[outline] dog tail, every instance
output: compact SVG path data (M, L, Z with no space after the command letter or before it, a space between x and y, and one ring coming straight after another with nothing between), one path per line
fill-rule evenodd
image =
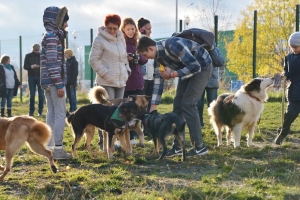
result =
M66 122L69 127L71 124L72 119L74 115L74 113L75 112L71 113L67 111L66 116Z
M108 97L109 99L107 91L101 86L96 86L91 89L90 90L88 94L90 100L94 105L95 103L106 104L108 101Z
M51 128L46 123L39 121L35 120L35 122L30 125L30 132L32 133L32 137L41 143L45 145L47 144L52 134Z

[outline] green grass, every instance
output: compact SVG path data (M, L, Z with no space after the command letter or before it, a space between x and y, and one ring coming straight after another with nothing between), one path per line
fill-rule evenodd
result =
M92 143L92 156L84 148L84 138L77 149L78 157L68 161L55 161L59 171L56 175L52 173L45 158L34 154L24 145L15 157L12 171L7 175L5 181L0 183L0 199L131 199L230 199L300 199L300 168L299 133L300 127L297 120L292 127L292 132L282 146L277 146L273 144L277 129L281 122L281 96L270 94L270 101L266 103L261 122L256 129L254 140L255 147L246 148L246 135L244 131L241 141L241 148L235 149L231 146L217 147L217 139L209 123L207 112L204 113L205 125L203 132L204 141L210 151L208 155L202 157L188 158L186 162L181 162L179 157L157 161L158 157L152 155L154 145L146 140L145 148L133 146L133 155L127 155L120 150L114 152L115 159L108 159L106 153L100 152L97 145L98 138L96 133ZM13 115L28 114L28 97L24 96L22 104L17 97L13 101ZM164 113L172 110L172 99L175 94L171 91L164 95L163 103L158 108L159 112ZM73 140L70 128L65 126L64 143L66 150L70 153ZM80 94L78 99L79 107L88 103L87 95ZM186 144L187 149L191 148L188 131L186 128ZM171 136L168 140L169 149L172 143ZM36 119L45 121L45 117ZM4 152L0 151L0 155L4 157ZM224 135L222 142L226 143Z

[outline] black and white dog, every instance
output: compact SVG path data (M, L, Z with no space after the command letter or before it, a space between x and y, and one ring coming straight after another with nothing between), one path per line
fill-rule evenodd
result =
M273 78L255 78L246 84L234 94L222 94L215 100L211 103L209 109L208 107L208 112L210 116L210 121L214 128L218 141L218 146L222 145L222 131L224 127L227 133L226 135L227 143L229 146L231 137L231 132L233 133L234 145L235 148L240 146L240 141L242 129L245 128L248 132L247 145L248 147L253 146L252 140L255 128L256 125L264 108L264 103L268 98L266 91L268 87L272 85L274 80Z

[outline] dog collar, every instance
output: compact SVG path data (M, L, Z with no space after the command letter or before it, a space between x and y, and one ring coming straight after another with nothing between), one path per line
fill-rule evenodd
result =
M117 108L112 115L111 118L112 119L120 121L126 121L124 119L125 115L124 117L120 112L119 108Z
M246 93L252 98L253 98L258 101L262 103L264 102L260 99L254 96L249 93Z

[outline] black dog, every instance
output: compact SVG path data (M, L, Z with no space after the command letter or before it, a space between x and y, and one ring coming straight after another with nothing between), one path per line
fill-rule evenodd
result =
M103 130L107 131L108 135L108 157L112 159L112 155L113 149L112 144L115 133L118 133L120 137L120 142L124 141L123 136L125 133L129 134L129 129L127 127L128 122L129 122L135 118L145 115L146 109L141 109L139 105L136 104L136 99L134 96L131 101L124 102L117 106L108 106L100 104L92 104L80 107L79 109L72 113L67 113L67 123L71 126L73 134L75 140L72 146L73 155L76 156L76 147L83 135L86 134L86 147L89 147L94 134L94 130L93 125ZM92 129L88 127L92 125ZM124 130L128 129L128 131Z
M154 151L157 155L159 153L160 145L162 145L163 149L163 151L158 160L162 160L166 154L167 152L167 147L165 139L168 136L172 134L177 138L181 146L183 152L182 157L183 162L185 159L185 151L184 142L185 126L186 122L182 122L184 121L175 113L171 112L164 114L160 114L155 110L149 114L145 114L143 119L142 122L146 131L148 131L153 138L154 143L155 147Z

